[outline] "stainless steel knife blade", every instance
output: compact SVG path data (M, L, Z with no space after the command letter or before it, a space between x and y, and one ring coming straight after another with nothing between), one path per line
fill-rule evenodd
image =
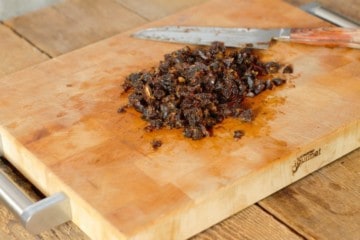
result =
M290 29L283 28L279 29L261 29L239 28L208 27L197 27L175 26L167 26L165 27L149 28L135 33L131 36L138 38L162 41L183 43L201 45L210 45L212 42L217 41L224 42L225 45L229 47L250 47L260 49L268 49L271 39L280 37L284 38L290 34Z

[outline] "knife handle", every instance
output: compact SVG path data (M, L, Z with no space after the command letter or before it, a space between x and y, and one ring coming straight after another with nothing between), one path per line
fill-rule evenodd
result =
M324 27L320 28L294 28L290 30L290 34L287 39L292 42L301 43L311 45L317 45L333 47L347 47L356 48L360 49L360 28L354 28L328 27ZM280 37L280 39L286 39L284 38Z

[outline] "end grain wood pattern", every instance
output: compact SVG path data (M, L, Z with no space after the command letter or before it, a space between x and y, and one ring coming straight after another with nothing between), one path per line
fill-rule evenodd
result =
M347 18L359 24L360 24L360 1L358 0L349 0L345 1L331 0L319 0L315 1L311 0L286 0L286 2L289 2L295 5L299 6L313 2L317 2L318 3L323 7L333 12L341 15L346 18Z

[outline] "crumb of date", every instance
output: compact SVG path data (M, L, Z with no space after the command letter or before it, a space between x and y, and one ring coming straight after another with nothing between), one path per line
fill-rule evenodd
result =
M286 81L286 80L279 78L274 78L273 80L272 78L272 83L276 86L278 86L283 85Z
M124 105L126 106L123 106L119 108L118 108L117 112L120 113L125 113L127 108L128 108L128 105Z
M153 141L152 139L151 145L154 150L156 150L160 147L161 147L163 143L162 142L161 140L155 139Z
M244 122L251 122L253 120L254 116L254 114L252 110L250 109L245 109L247 110L243 110L239 115L239 118Z
M241 138L245 135L244 131L240 130L235 130L233 136L233 137L235 140L239 140Z
M292 65L288 65L283 69L283 73L293 73L293 69Z

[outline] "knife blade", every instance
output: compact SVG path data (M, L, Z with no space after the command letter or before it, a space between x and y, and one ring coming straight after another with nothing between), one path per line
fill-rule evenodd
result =
M360 29L356 28L351 29L349 28L331 27L317 28L288 28L266 29L244 28L211 27L189 26L165 26L163 27L150 28L134 33L132 36L136 38L156 40L160 41L182 43L200 45L209 45L215 41L224 42L225 46L232 47L248 47L260 49L267 49L272 40L281 40L313 45L324 45L334 47L345 47L360 48Z

